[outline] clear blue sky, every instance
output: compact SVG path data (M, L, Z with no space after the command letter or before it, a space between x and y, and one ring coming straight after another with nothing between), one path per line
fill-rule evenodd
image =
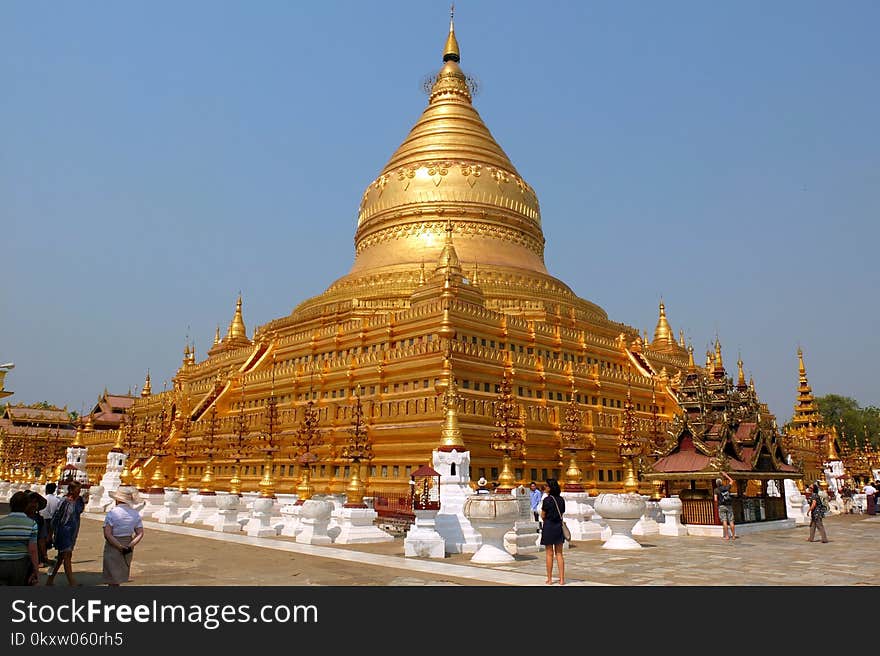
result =
M281 316L346 273L353 259L353 236L360 197L427 104L420 80L439 68L448 19L446 2L383 2L3 2L0 6L0 217L3 271L0 360L17 363L7 380L12 402L48 400L80 411L104 390L138 389L149 367L157 390L175 373L188 333L202 358L218 323L225 329L241 289L248 329ZM877 384L880 269L876 257L880 184L879 2L867 1L490 2L459 1L455 18L464 69L483 83L476 105L501 146L537 192L542 206L548 268L583 297L603 306L613 319L653 332L661 294L675 332L682 327L700 355L718 332L731 370L739 352L762 397L782 422L790 417L797 388L797 344L802 344L814 391L854 396L862 405L880 404Z

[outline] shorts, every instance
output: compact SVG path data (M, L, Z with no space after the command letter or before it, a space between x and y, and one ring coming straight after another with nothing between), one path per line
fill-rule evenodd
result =
M733 523L734 519L734 515L732 507L733 506L719 505L718 511L719 519L723 522Z

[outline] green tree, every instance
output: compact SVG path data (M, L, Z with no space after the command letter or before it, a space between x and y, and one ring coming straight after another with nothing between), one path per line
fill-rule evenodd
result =
M866 438L876 446L880 438L880 409L873 406L865 408L860 407L858 401L852 398L834 394L830 394L816 398L817 407L824 418L827 426L835 426L838 432L838 436L844 439L852 447L857 442L860 446Z

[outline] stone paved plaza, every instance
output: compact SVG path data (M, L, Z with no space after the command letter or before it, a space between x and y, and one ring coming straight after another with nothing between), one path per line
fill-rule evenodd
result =
M297 544L293 538L250 538L244 535L218 534L199 527L166 525L145 521L146 536L136 552L129 586L175 586L264 585L287 586L330 585L334 586L485 585L544 586L545 564L543 552L521 556L505 566L471 565L469 554L451 555L441 560L403 557L403 538L377 545L319 546ZM567 583L572 586L606 585L621 586L880 586L880 564L876 558L880 516L843 515L825 518L830 543L807 543L807 527L745 534L733 542L714 537L674 537L652 536L638 539L645 548L635 551L602 550L600 541L576 542L566 553ZM78 582L85 586L101 585L101 516L85 514L73 561ZM56 586L63 587L68 584L62 572L56 579Z

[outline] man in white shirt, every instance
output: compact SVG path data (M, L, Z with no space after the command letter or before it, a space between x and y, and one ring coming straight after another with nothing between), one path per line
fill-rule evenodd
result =
M877 489L873 486L871 481L867 481L869 482L864 486L862 491L866 496L866 510L868 514L876 514L876 499Z
M38 540L38 552L41 566L49 566L48 550L53 537L51 534L51 519L62 500L55 493L57 488L56 484L51 482L46 484L45 492L46 506L38 512L44 519L45 532L42 531Z

